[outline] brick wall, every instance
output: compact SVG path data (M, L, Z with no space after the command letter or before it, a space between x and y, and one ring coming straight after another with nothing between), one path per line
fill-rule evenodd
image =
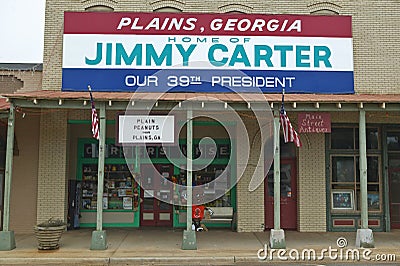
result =
M43 111L41 116L40 123L39 160L38 181L37 221L42 222L52 217L66 220L66 214L65 210L67 203L67 187L66 183L67 163L67 114L65 110L52 109L50 112Z
M42 85L42 71L29 71L7 70L0 70L0 93L12 93L17 91L21 92L23 91L36 90L41 89Z
M19 79L14 76L10 76L0 75L0 92L3 93L12 93L22 88L23 86L23 82Z

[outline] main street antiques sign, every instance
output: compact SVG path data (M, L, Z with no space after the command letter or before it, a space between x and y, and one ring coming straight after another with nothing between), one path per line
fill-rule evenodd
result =
M174 116L141 115L118 115L118 144L135 144L158 143L167 143L174 144Z
M312 112L309 112L305 113L299 113L298 116L298 129L299 133L330 133L331 131L331 118L330 113Z

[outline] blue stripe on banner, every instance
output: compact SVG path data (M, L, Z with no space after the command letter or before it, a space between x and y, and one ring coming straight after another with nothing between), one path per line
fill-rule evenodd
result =
M134 92L132 91L149 92L230 92L234 91L239 92L254 92L258 91L257 87L265 93L281 93L283 87L287 93L309 93L332 94L349 94L354 93L354 80L352 71L284 71L276 70L272 71L248 70L241 71L237 70L171 69L164 70L134 69L75 69L65 68L62 72L63 76L62 85L62 91L87 91L87 86L90 84L94 91Z

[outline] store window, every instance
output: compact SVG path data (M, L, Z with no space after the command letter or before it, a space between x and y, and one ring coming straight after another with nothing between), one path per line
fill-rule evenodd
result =
M358 150L359 146L359 133L358 128L333 128L331 134L331 149L348 150ZM379 143L379 137L378 128L367 128L366 133L367 149L374 149L376 150L380 148Z
M81 181L82 196L81 209L86 210L96 210L97 202L101 201L103 205L104 210L131 210L134 208L133 203L134 194L137 193L138 185L135 181L135 176L131 173L129 168L133 169L134 166L129 167L126 163L122 147L109 143L106 144L105 155L106 162L104 168L104 193L102 198L98 199L97 194L97 181L98 167L97 163L98 153L98 143L83 143L81 154L81 165L78 170L79 171L78 180ZM130 149L130 152L133 153L135 149ZM134 156L131 153L129 158ZM129 152L125 151L125 156Z
M135 147L124 147L118 146L113 143L107 143L105 150L104 187L104 194L101 200L105 211L121 210L130 211L135 210L135 192L140 190L135 179L135 175L129 170L135 168L133 164L128 166L125 159L135 159L137 152L137 157L142 164L147 164L152 163L159 166L158 170L161 174L166 172L160 164L171 163L167 158L167 155L183 165L187 162L185 157L187 148L184 140L181 140L179 147L171 146L156 146L150 145ZM229 160L231 156L231 142L228 140L217 140L216 145L207 144L199 145L197 141L193 146L193 157L200 160L193 165L193 181L194 191L196 186L205 185L204 191L199 195L201 202L208 202L205 206L214 207L232 207L234 199L231 188L233 175ZM80 162L78 168L78 180L82 182L82 202L80 208L83 210L95 210L99 199L97 199L97 173L98 143L82 140L79 146ZM187 185L186 172L185 167L182 167L183 170L178 170L173 175L176 183L183 185ZM145 201L143 206L145 209L150 206L150 202ZM209 159L214 159L211 163ZM216 195L222 195L217 198Z
M331 173L329 182L331 194L331 210L334 212L359 212L361 208L360 187L359 154L359 132L357 127L344 127L342 128L332 128L332 132L330 135L330 167ZM380 165L381 161L379 138L379 129L374 127L366 129L367 151L367 178L368 200L368 207L369 211L374 211L378 212L382 211L382 182Z
M196 202L202 203L203 202L207 202L204 206L211 207L232 207L232 196L230 188L231 186L231 172L230 165L226 164L210 164L210 165L197 171L193 171L192 183L193 187L193 204L196 205ZM182 169L179 176L177 178L179 184L183 185L187 184L186 170ZM198 186L204 186L204 189L198 190L195 188ZM223 195L218 197L215 195ZM200 193L195 192L199 191Z
M104 193L101 201L105 210L133 210L133 200L134 190L139 188L135 181L134 177L126 164L105 164L104 171ZM97 164L82 164L82 204L81 208L84 209L92 210L96 209L97 203L99 200L97 196Z

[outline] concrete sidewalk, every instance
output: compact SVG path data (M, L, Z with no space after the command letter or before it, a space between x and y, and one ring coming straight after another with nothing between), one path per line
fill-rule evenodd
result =
M134 265L175 265L179 264L186 265L221 265L244 264L267 263L257 258L257 251L264 248L269 238L269 232L251 233L240 233L224 230L210 229L210 232L197 232L197 250L181 250L181 246L183 234L182 230L176 230L161 228L129 229L122 228L118 229L107 229L108 249L103 251L90 251L90 245L92 229L82 229L65 232L62 237L60 250L51 251L38 251L34 234L16 234L16 240L17 248L11 251L0 251L0 265L18 264L41 265ZM287 253L292 249L296 249L300 252L305 249L315 249L319 255L322 249L331 247L338 249L337 238L344 237L349 244L342 249L354 249L356 232L337 233L333 232L325 233L302 233L290 231L286 231ZM381 232L374 233L376 248L372 249L372 255L379 254L395 254L400 264L400 230L395 230L389 233ZM279 262L278 257L273 260Z

